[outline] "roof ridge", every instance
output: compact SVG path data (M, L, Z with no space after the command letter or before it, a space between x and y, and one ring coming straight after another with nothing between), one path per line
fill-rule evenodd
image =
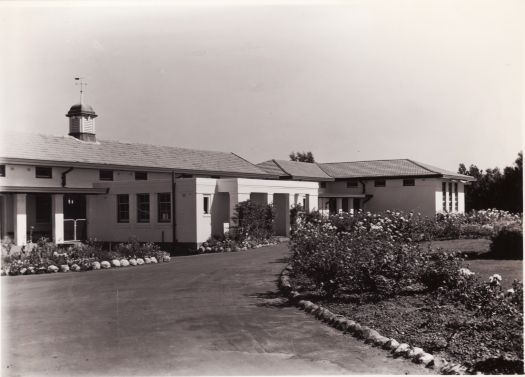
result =
M272 159L272 161L276 164L278 168L284 172L286 174L291 177L293 177L293 175L284 169L277 161L278 160Z
M407 159L407 161L409 161L414 164L428 171L434 173L439 174L443 175L441 174L443 173L432 170L427 167L423 165L422 164L410 159Z
M265 171L261 168L255 164L254 164L246 159L240 156L233 152L228 152L231 154L245 161L257 169L261 171L261 173L265 174L269 174L269 173Z
M320 165L327 164L335 164L348 163L365 162L369 162L388 161L410 161L409 159L405 158L398 158L394 159L381 159L367 160L349 161L329 162L319 163L321 162L315 162L318 164L322 164Z

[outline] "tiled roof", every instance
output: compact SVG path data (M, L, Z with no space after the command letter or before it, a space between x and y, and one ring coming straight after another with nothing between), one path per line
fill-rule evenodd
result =
M95 143L84 142L70 136L57 136L26 133L10 133L1 135L0 158L7 159L16 159L46 161L66 164L70 163L103 165L114 166L127 166L157 169L168 169L178 171L220 173L237 176L267 178L273 177L262 169L233 153L213 151L209 151L134 143L128 143L104 140L99 140Z
M362 161L351 162L323 163L317 164L330 176L336 178L357 178L392 177L425 176L444 176L448 178L453 178L465 180L475 180L471 177L463 175L417 162L407 159L398 159L394 160L384 160Z
M317 164L313 163L279 160L270 160L256 165L264 169L271 174L278 174L282 177L289 177L293 179L324 181L330 181L334 179L326 174Z

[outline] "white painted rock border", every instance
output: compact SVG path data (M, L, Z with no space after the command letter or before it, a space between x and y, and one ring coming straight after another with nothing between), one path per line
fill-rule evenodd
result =
M289 264L281 273L278 282L279 287L288 297L290 301L300 308L333 327L360 339L364 339L366 343L382 348L390 352L396 357L403 357L423 366L432 369L441 374L454 375L475 374L461 364L449 362L444 359L435 357L431 354L427 353L421 348L411 346L405 343L401 344L394 339L383 336L375 330L356 322L341 315L337 315L331 312L327 309L308 300L304 300L301 294L293 290L290 278L291 267Z

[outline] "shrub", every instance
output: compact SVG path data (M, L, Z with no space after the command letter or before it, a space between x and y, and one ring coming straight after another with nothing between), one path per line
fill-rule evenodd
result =
M368 214L359 214L355 216L340 214L319 219L314 216L307 219L302 215L292 237L292 265L295 271L308 277L329 296L343 290L357 292L369 292L383 296L390 296L399 293L417 281L425 257L419 246L398 229L408 226L408 220L397 214L391 214L386 218L380 218L376 215Z
M462 260L456 253L447 253L442 249L438 249L436 253L428 256L420 275L420 282L432 291L436 290L441 287L452 288L456 288L466 279L467 279L471 276L467 273L462 274L458 272L461 270Z
M235 208L236 214L235 221L238 224L230 229L230 237L237 241L241 242L246 240L263 241L270 239L273 235L273 227L275 216L273 205L260 204L251 200L248 200L237 204Z
M523 233L521 227L513 226L502 227L494 237L492 237L492 242L490 248L490 256L496 259L523 259Z

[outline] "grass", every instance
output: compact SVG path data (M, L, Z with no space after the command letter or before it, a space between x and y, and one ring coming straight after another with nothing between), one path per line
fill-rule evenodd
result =
M461 253L466 255L470 258L465 261L464 265L477 274L481 280L487 280L492 274L499 274L503 277L502 286L506 289L510 288L515 279L523 281L523 260L505 260L485 259L483 255L490 251L491 240L487 239L457 239L455 240L449 240L426 242L422 244L423 248L429 245L434 252L439 248L449 251L461 251Z
M489 276L496 274L500 274L502 277L502 287L506 289L511 288L513 280L518 280L523 281L523 260L502 260L480 259L472 259L464 262L465 266L478 275L481 280L488 280Z
M434 252L440 248L448 251L460 251L465 254L470 255L479 255L487 253L490 251L491 240L487 239L457 239L453 240L443 240L439 241L423 242L420 246L425 247L430 246Z

